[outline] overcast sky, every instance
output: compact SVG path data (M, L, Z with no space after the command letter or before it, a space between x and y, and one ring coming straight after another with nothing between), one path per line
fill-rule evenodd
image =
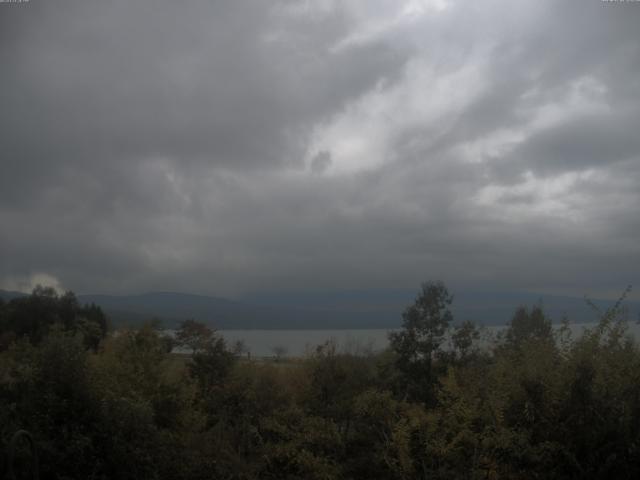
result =
M26 3L0 3L0 287L23 290L40 281L79 292L126 293L167 290L230 296L256 291L416 288L423 279L442 279L455 289L506 290L601 295L621 292L628 283L640 290L640 2L603 2L599 0L462 1L450 0L329 1L30 0Z

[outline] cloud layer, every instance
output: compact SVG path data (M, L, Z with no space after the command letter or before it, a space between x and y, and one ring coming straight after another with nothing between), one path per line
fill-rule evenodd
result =
M229 295L258 290L396 288L414 287L423 279L440 278L459 288L506 289L602 294L617 292L630 283L640 286L640 134L640 4L592 1L460 2L454 0L222 2L33 0L19 4L0 4L0 146L0 281L3 286L24 285L43 277L79 292L135 292L158 289Z

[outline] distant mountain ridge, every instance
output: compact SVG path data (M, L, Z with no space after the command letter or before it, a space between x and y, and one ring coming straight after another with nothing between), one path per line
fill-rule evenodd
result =
M1 290L0 288L0 298L1 298L6 301L11 300L11 299L26 296L26 294L22 292L13 291Z
M158 318L168 327L174 327L181 319L192 318L207 323L218 329L355 329L396 328L401 325L401 315L404 309L414 301L417 292L412 290L368 290L309 293L278 293L249 295L238 301L209 296L170 292L158 292L135 295L79 295L78 300L83 303L94 303L101 306L116 326L129 325L138 325L152 318ZM566 315L573 323L586 323L596 320L596 315L582 298L525 293L495 292L491 293L463 292L454 295L452 309L455 321L471 320L482 325L505 325L519 305L532 305L541 302L548 315L557 323ZM631 322L640 316L640 302L629 300L626 304ZM6 300L25 294L0 290L0 296ZM615 302L604 300L593 300L603 310Z

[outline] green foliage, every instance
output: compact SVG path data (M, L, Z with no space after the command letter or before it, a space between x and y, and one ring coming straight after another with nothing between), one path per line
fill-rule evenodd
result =
M466 321L455 327L451 335L453 349L459 360L464 361L469 359L478 351L474 351L474 346L480 338L480 332L476 326L470 321Z
M403 331L392 337L392 348L379 354L340 352L332 341L319 346L307 358L286 361L240 360L214 331L194 321L184 322L180 341L192 354L172 353L173 341L151 324L105 337L98 316L77 305L72 294L39 291L26 301L0 304L3 346L0 350L0 438L3 444L19 428L31 430L40 451L42 478L49 479L325 479L512 479L637 478L640 474L640 347L629 335L620 301L613 309L600 313L599 324L573 339L567 325L555 331L540 307L518 309L503 337L480 350L478 329L468 322L451 329L450 296L443 284L425 284L415 304L405 310ZM18 329L17 318L26 321Z
M448 328L453 319L450 308L453 298L443 283L439 282L425 282L414 304L408 307L403 314L403 329L398 332L392 332L389 336L391 347L396 354L396 365L404 378L404 387L406 392L411 398L424 401L428 405L432 404L435 399L434 387L437 380L438 372L434 370L434 361L439 353Z
M356 413L353 437L349 446L349 468L354 476L362 475L367 478L378 479L407 479L420 477L420 462L423 458L423 446L420 441L420 432L426 428L426 414L421 407L394 398L391 392L371 389L360 394L355 400L355 409Z
M508 345L518 348L528 341L552 341L553 336L551 322L545 315L541 305L537 305L530 310L523 306L519 307L512 318L506 333L506 340Z
M20 428L25 428L36 433L44 477L54 472L61 478L76 478L90 470L97 453L90 434L96 427L97 414L91 388L85 347L80 336L73 335L59 328L50 330L49 335L42 340L37 348L24 341L13 345L1 354L0 361L3 372L3 380L0 386L0 396L2 400L4 421L3 437Z
M339 454L342 449L341 440L337 426L332 422L322 418L306 415L299 409L295 407L282 411L262 421L260 427L261 436L265 444L264 451L266 461L261 473L260 478L285 479L309 479L328 480L341 478L338 460Z
M211 332L198 342L198 347L192 355L188 364L189 370L192 376L197 382L203 395L207 395L213 390L222 385L231 371L237 359L234 353L228 350L224 339Z
M201 322L198 322L192 319L181 321L178 328L176 331L176 341L177 345L190 349L194 354L207 348L208 348L214 336L214 331Z
M368 388L374 380L375 374L375 366L370 357L363 357L345 353L339 353L334 342L327 342L317 347L315 352L307 359L306 370L309 381L304 402L308 410L317 415L335 420L341 425L341 429L347 429L349 421L353 413L353 403L356 396Z
M61 328L65 331L73 333L80 333L85 345L95 350L108 331L107 318L99 307L92 304L81 307L72 291L59 296L54 289L37 286L28 297L15 298L6 303L0 304L0 350L6 348L16 338L27 338L32 344L37 344L44 339L53 327Z

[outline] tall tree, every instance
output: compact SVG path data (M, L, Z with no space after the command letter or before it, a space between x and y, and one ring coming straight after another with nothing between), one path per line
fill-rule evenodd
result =
M40 343L54 326L68 332L81 333L85 346L96 350L101 341L105 338L108 328L108 319L98 305L81 305L74 293L70 291L60 295L52 288L37 286L29 296L13 298L0 309L0 349L3 349L7 339L24 337L34 344Z
M192 319L182 321L179 328L176 332L176 340L179 345L191 349L192 353L188 365L191 375L199 384L203 392L208 392L213 388L220 385L226 378L234 364L236 359L234 352L228 350L225 340L207 325Z
M436 378L433 366L434 360L440 349L446 332L453 318L450 308L453 298L446 287L442 282L426 282L421 285L421 290L414 303L403 312L403 327L401 331L390 333L389 337L391 346L397 357L396 363L398 368L404 376L406 393L414 396L428 404L434 400L433 388Z
M518 307L511 320L508 328L506 332L506 340L511 346L518 347L527 341L538 340L546 340L551 341L553 337L551 321L545 314L541 305L536 305L530 310L523 306Z

